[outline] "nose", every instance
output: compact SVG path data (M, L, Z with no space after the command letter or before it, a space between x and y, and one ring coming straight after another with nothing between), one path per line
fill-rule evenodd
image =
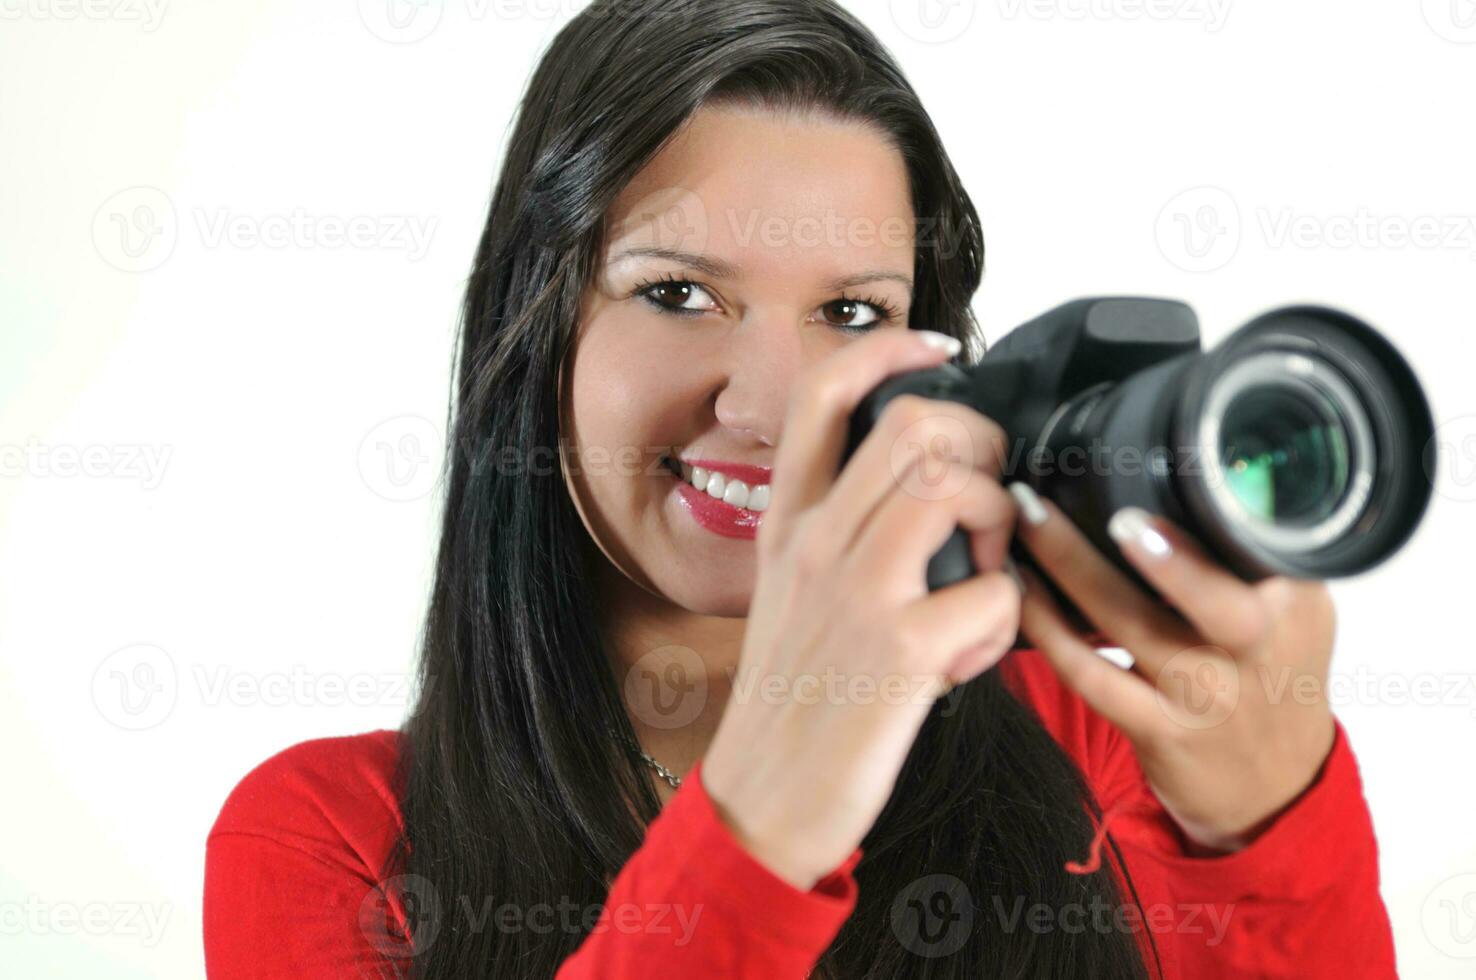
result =
M720 424L744 442L770 447L777 446L790 392L797 375L807 361L804 326L785 315L753 310L729 333L724 346L721 387L715 402L715 413Z

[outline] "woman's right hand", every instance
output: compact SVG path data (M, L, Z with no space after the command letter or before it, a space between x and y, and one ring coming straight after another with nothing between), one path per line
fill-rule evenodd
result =
M1016 638L1021 595L1003 567L1014 525L1016 505L998 481L1005 439L999 426L967 406L908 395L894 399L838 475L850 414L866 394L889 374L938 366L954 351L927 343L922 330L882 330L864 336L811 367L791 394L772 480L772 500L756 538L757 574L734 691L700 769L705 790L745 848L780 877L804 891L846 859L865 836L893 791L901 767L932 705L954 683L966 682L999 660ZM930 594L925 566L958 525L968 529L978 575Z

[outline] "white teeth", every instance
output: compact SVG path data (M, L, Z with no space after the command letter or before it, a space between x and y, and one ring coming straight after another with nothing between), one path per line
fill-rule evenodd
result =
M721 473L679 461L682 478L696 489L732 506L756 512L764 512L769 504L770 489L768 485L750 486L742 481L728 477Z

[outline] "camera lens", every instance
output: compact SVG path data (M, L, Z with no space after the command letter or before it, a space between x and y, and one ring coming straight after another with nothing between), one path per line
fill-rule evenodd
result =
M1209 456L1205 480L1211 502L1223 520L1243 526L1244 534L1281 553L1305 553L1319 550L1348 532L1363 514L1374 479L1375 439L1362 398L1341 371L1325 359L1300 351L1268 350L1230 359L1210 386L1200 423L1200 444Z
M1350 478L1349 434L1336 405L1328 398L1293 385L1269 384L1243 392L1232 401L1221 424L1220 457L1229 491L1251 517L1264 522L1306 526L1318 523L1334 511L1346 493Z

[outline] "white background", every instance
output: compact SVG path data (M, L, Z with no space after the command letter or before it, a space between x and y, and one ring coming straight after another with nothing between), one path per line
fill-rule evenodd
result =
M13 977L192 977L203 971L199 925L204 835L229 789L256 762L300 739L398 725L426 594L435 527L435 474L456 311L514 105L538 52L581 3L565 0L334 3L0 0L0 612L0 961ZM1379 834L1384 889L1404 975L1432 980L1476 973L1476 682L1471 545L1476 524L1476 345L1476 144L1469 101L1476 81L1476 7L1468 0L1017 0L857 0L851 5L892 47L930 109L984 219L989 260L977 307L990 338L1055 303L1091 292L1177 296L1194 303L1212 340L1262 309L1298 300L1340 304L1389 330L1423 376L1461 467L1442 474L1431 518L1410 548L1375 574L1339 584L1338 710L1353 739ZM351 243L335 236L335 222L362 230ZM295 217L299 239L273 237Z

